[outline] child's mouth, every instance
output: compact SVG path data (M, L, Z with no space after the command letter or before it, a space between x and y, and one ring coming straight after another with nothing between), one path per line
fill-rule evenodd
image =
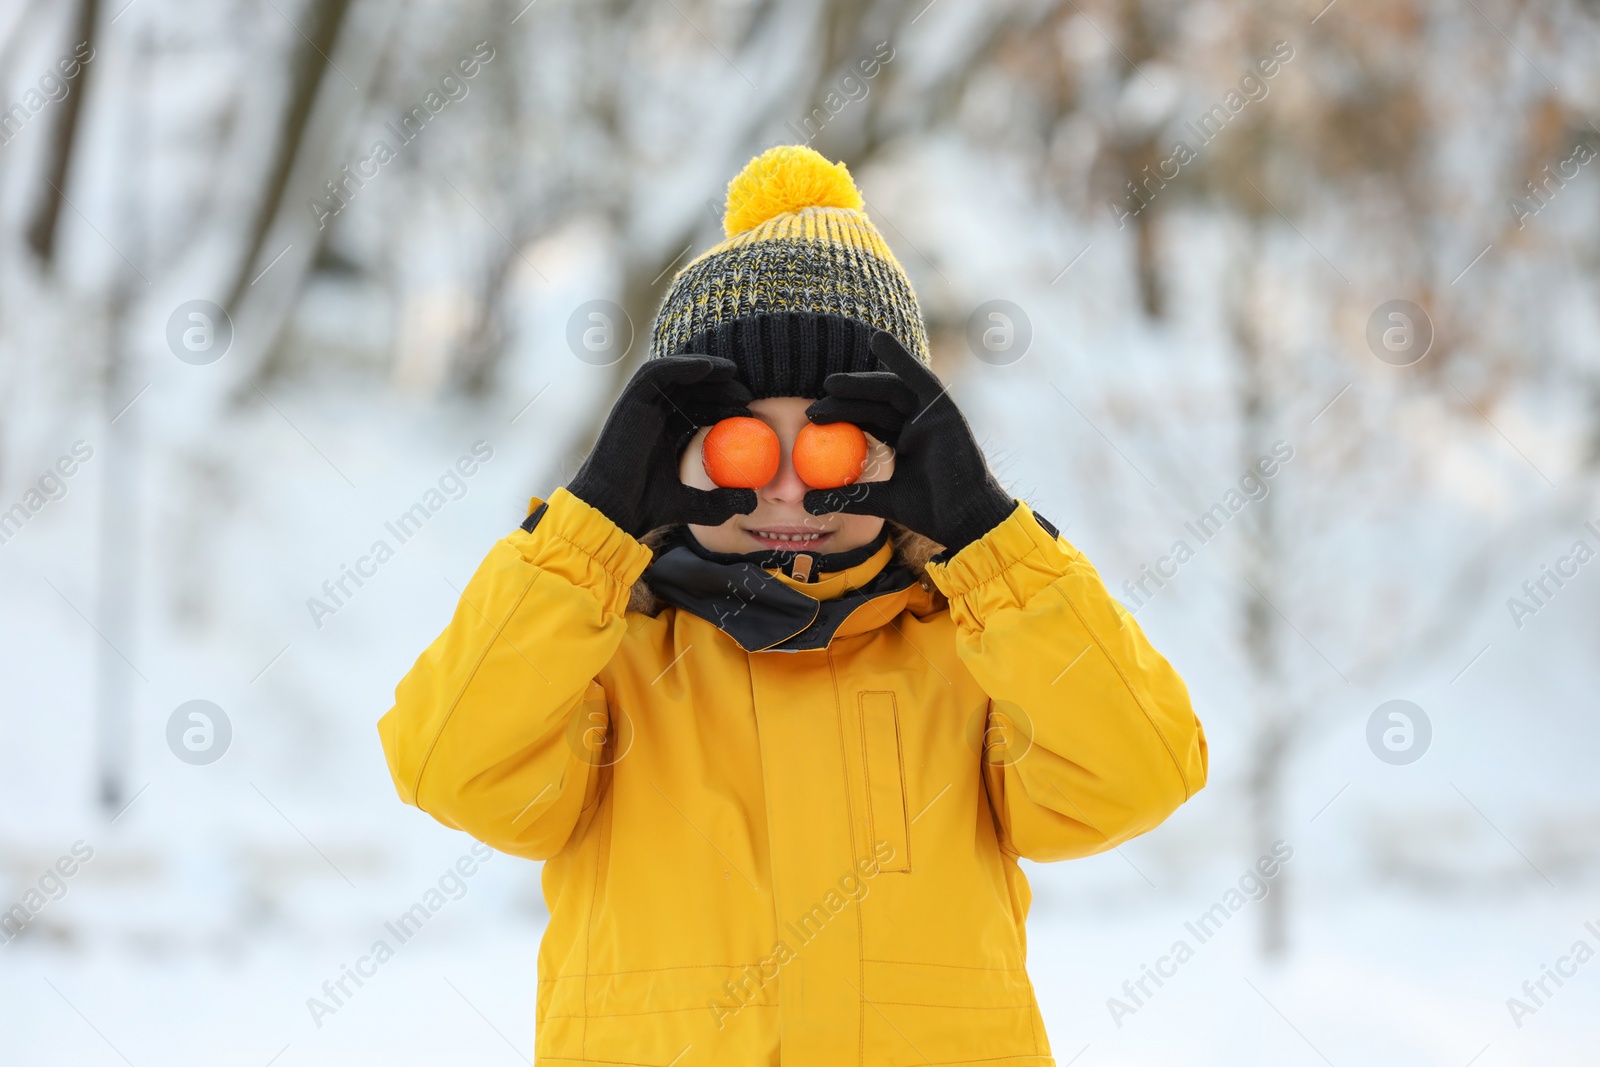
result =
M801 551L818 549L832 533L810 530L768 530L746 529L745 532L765 548L771 550Z

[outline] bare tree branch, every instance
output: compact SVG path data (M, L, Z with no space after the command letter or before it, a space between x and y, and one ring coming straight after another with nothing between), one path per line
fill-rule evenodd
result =
M46 184L39 194L40 198L27 234L28 245L46 268L53 263L56 246L57 225L65 193L82 104L87 91L92 63L82 63L79 68L76 85L63 101L56 116L45 169ZM93 49L99 3L95 0L80 0L71 40L74 47L85 42Z
M234 315L252 279L252 270L262 252L263 242L283 204L294 163L302 150L320 85L331 76L331 57L352 0L313 0L307 10L309 26L300 33L288 98L285 103L273 166L260 198L247 242L224 306Z

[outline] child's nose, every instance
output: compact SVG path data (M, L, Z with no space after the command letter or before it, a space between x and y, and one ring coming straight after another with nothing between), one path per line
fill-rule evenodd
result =
M810 489L800 478L795 470L790 449L790 443L786 443L782 451L780 465L777 473L771 481L760 490L761 499L769 503L801 506L805 493Z

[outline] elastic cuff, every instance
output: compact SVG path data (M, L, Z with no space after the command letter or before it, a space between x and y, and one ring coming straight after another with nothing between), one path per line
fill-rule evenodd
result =
M1012 514L982 537L965 547L946 562L928 563L927 574L954 607L959 602L980 616L1005 607L1020 606L1064 574L1065 565L1078 556L1077 550L1047 533L1026 503L1018 501Z
M576 584L590 583L596 576L582 571L596 569L609 579L625 604L628 591L651 561L652 555L649 549L619 528L601 512L562 488L557 488L548 500L534 509L542 515L532 532L520 529L509 535L509 540L527 561L557 572ZM569 574L574 548L588 564Z

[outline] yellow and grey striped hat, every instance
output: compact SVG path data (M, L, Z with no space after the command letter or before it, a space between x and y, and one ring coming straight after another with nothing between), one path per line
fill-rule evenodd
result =
M819 396L828 373L878 369L869 341L878 330L886 330L926 364L928 344L918 302L905 273L863 209L863 200L844 165L831 163L807 146L778 146L758 155L729 184L723 225L727 238L686 265L674 278L658 312L652 330L650 357L693 352L729 357L739 365L741 378L756 396Z

